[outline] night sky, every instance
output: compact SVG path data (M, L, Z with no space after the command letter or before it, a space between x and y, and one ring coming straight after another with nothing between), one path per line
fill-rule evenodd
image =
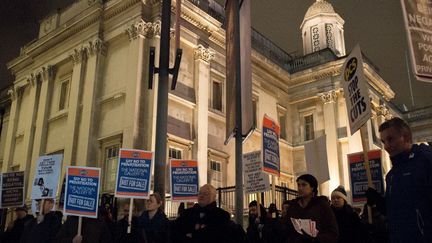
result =
M335 10L345 21L345 38L347 54L359 42L363 52L380 70L380 74L396 93L394 103L400 106L404 103L409 110L432 104L432 84L417 81L414 76L410 75L412 81L414 101L413 103L409 90L408 75L405 56L408 50L405 30L403 24L402 13L399 0L329 0ZM19 55L20 47L37 38L40 19L52 12L69 5L75 0L2 0L2 5L0 9L0 88L4 87L14 79L6 68L6 63ZM308 8L316 0L252 0L252 26L287 52L293 55L302 55L302 41L299 27ZM223 3L225 0L217 0Z

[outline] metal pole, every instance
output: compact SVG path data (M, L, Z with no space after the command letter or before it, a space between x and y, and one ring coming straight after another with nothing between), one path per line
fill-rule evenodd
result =
M167 131L167 122L168 100L169 65L170 37L170 26L171 4L171 0L163 0L162 5L162 13L161 34L160 43L159 74L158 94L157 101L157 110L156 139L155 158L154 181L155 182L154 189L155 192L159 193L163 201L162 205L164 208L165 202L165 181L166 159Z
M236 117L235 146L236 180L235 178L236 184L235 202L236 208L236 222L243 227L243 206L244 202L243 191L243 185L242 150L243 135L242 132L242 101L241 78L241 71L240 48L240 24L239 9L240 11L239 1L234 0L234 8L231 10L235 11L234 15L235 27L235 40L235 61L237 69L236 72Z

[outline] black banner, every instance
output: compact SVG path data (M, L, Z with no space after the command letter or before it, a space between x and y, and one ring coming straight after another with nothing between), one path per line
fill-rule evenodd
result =
M11 172L2 174L2 178L1 185L2 185L1 192L1 204L0 204L2 208L13 207L18 207L24 205L24 172L23 171L19 172Z

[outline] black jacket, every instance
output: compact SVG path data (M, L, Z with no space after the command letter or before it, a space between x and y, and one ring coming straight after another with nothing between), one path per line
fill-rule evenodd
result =
M86 218L82 218L82 243L111 243L114 241L113 232L109 231L108 227L104 221L100 219ZM78 223L78 217L74 216L68 216L66 221L62 226L56 237L56 243L72 243L73 238L77 235Z
M55 241L56 234L57 234L61 227L62 213L59 211L55 212L51 212L45 215L42 222L38 224L36 218L32 219L25 228L20 242L23 243L51 243Z
M148 211L144 211L142 215L140 216L139 221L139 227L144 238L146 243L164 243L168 242L169 236L169 224L168 220L166 216L162 211L158 210L151 220L150 220Z
M331 207L335 215L337 223L338 223L339 235L338 243L359 243L364 242L365 235L366 231L365 228L356 212L355 212L351 206L345 203L345 205L341 208L336 208L332 205Z
M3 237L3 243L16 243L20 242L21 237L25 228L30 221L35 218L33 216L28 214L24 218L15 220L11 229L6 231Z
M234 237L226 233L232 230L230 227L231 225L229 213L217 207L215 201L205 207L201 207L197 204L183 212L176 220L173 226L173 242L186 243L223 243L231 241L230 237Z
M432 242L432 150L430 146L423 145L413 145L410 152L403 152L391 158L393 166L386 177L387 189L385 194L390 242L394 243L401 242Z

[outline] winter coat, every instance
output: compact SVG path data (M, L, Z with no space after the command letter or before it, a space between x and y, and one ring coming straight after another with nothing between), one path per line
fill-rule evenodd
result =
M230 217L229 213L222 209L217 207L215 201L205 207L201 207L197 204L183 212L175 221L173 227L174 231L172 236L173 242L186 243L220 243L231 242L229 237L238 238L229 235L228 232L234 232L231 226Z
M61 227L62 213L59 211L55 212L53 211L43 216L43 221L38 224L36 218L32 219L25 228L20 242L23 243L53 243L57 234Z
M390 242L394 243L401 242L432 242L432 150L430 146L423 145L413 145L410 152L403 152L391 158L392 164L392 168L386 176L387 189L385 195Z
M139 226L138 217L132 217L131 228L131 233L127 234L128 224L128 217L125 217L117 222L116 221L115 238L115 243L129 243L144 242L144 240L143 235Z
M346 203L342 208L338 208L331 206L336 218L337 224L338 222L339 236L338 243L360 243L364 242L365 233L366 233L365 227L362 223L358 215L351 206Z
M32 215L27 214L24 218L15 220L11 229L6 231L3 237L2 242L5 243L16 243L20 242L21 237L25 228L32 219L34 219L33 215Z
M263 235L263 229L266 222L266 212L263 206L260 204L261 215L259 219L258 220L256 216L250 215L249 215L248 219L249 223L246 231L247 237L249 243L262 243L264 242Z
M82 237L82 243L111 243L114 241L113 232L110 232L107 225L104 221L100 219L86 218L82 217L82 232L81 230ZM66 221L62 226L56 237L56 243L72 243L73 238L77 235L78 230L78 217L74 216L68 216Z
M291 222L290 218L297 219L310 219L316 222L316 229L319 231L315 240L321 243L336 243L338 238L338 227L335 216L331 209L327 197L317 196L319 197L313 197L305 208L301 207L299 203L299 199L295 199L290 201L290 205L288 208L285 222L289 225L287 225L288 236L287 242L294 243L299 243L312 242L308 239L307 239L302 235L297 232Z
M144 235L145 241L147 243L164 243L168 242L169 236L169 224L168 220L166 216L162 211L158 210L151 220L149 217L149 212L145 210L139 218L139 227Z
M363 208L363 212L361 216L361 220L363 224L366 228L367 233L365 242L370 243L387 243L388 241L388 232L387 225L386 216L379 211L376 206L372 206L372 224L369 224L368 219L368 213L367 204L365 204Z

